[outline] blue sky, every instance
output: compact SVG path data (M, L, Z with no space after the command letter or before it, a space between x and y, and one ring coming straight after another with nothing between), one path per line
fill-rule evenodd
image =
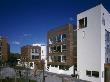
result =
M110 5L109 0L0 0L0 35L4 36L7 38L11 48L11 52L20 52L20 47L24 45L35 43L41 43L46 44L47 39L47 34L48 30L64 24L71 22L75 24L76 24L76 18L77 14L81 12L97 5L100 3L102 3L107 10L110 11Z

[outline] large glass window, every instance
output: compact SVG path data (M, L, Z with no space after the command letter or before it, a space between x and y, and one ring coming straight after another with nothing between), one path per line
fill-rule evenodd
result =
M83 28L87 27L87 17L80 19L79 22L79 27L80 29Z
M57 52L61 52L61 45L60 45L58 46L57 47Z
M63 44L62 47L62 51L66 51L67 50L66 45L67 44Z
M62 34L62 41L65 41L66 39L66 34Z
M57 42L61 42L61 34L60 34L56 36L56 40Z
M58 62L61 62L61 56L58 56Z
M99 72L97 71L92 71L92 76L97 77L99 77Z

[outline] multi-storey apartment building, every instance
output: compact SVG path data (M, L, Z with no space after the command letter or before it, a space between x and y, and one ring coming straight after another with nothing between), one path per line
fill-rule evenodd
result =
M5 63L8 59L8 57L10 53L10 47L6 39L7 38L5 38L1 36L0 37L0 62L4 62Z
M36 68L35 67L35 64L38 68L37 64L38 66L43 58L44 60L46 53L45 54L46 50L45 52L46 46L44 45L32 44L34 45L30 45L24 46L21 48L21 61L25 62L30 65L28 66L32 69ZM43 47L45 46L45 48Z
M110 82L110 50L110 15L108 11L101 5L99 5L97 6L92 8L81 13L77 15L77 68L79 76L80 79L87 80L93 82Z
M48 62L47 61L48 67L48 71L51 72L55 73L66 74L70 75L74 73L74 69L76 69L77 65L77 54L76 50L77 52L76 44L77 46L76 42L77 38L76 40L76 32L73 31L73 25L71 24L67 24L50 30L48 32L47 39L48 41L47 46ZM75 29L75 26L74 27Z

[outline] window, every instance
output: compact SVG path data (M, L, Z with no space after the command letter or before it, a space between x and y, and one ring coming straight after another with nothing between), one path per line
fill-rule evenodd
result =
M80 19L79 22L79 27L80 29L83 28L87 27L87 17Z
M54 52L56 52L56 46L54 46L53 49Z
M65 63L66 61L66 56L62 56L62 62Z
M56 40L57 42L61 42L61 34L60 34L56 36Z
M58 62L61 62L61 56L58 56Z
M91 76L91 71L86 70L86 74L87 76Z
M60 45L58 46L57 47L57 52L61 52L61 45Z
M62 34L62 41L65 41L66 37L66 34Z
M52 53L53 51L53 47L49 47L49 53Z
M62 47L62 51L66 51L67 47L66 49L66 44L63 44Z
M32 59L39 59L39 56L32 55Z
M39 56L35 56L35 59L39 59Z
M39 49L35 49L35 53L39 53Z
M99 72L97 71L92 71L92 76L97 77L99 77Z
M85 27L87 27L87 17L85 17Z
M105 27L105 19L106 18L102 17L102 23Z
M32 59L34 59L34 55L32 55Z
M58 58L58 56L54 56L54 62L57 62Z
M34 49L31 49L31 52L34 53Z
M49 38L49 44L52 44L53 43L52 38Z
M49 56L49 62L52 62L51 56Z
M105 27L105 21L104 14L103 12L102 23Z

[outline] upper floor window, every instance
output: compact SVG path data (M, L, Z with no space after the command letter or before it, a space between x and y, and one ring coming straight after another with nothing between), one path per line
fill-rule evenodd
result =
M80 29L83 28L87 27L87 17L80 19L79 22L79 27Z
M56 36L56 40L57 42L61 42L61 34L60 34Z
M106 18L102 17L102 23L105 27L105 19Z
M105 21L104 14L103 12L102 23L105 27Z
M66 38L66 34L62 34L62 40L63 42Z
M57 52L61 52L61 45L60 45L58 46L57 47Z
M31 52L34 53L35 51L35 49L31 49Z
M35 49L35 53L39 53L39 49Z
M67 50L66 45L67 44L63 44L62 47L62 51L66 51Z

